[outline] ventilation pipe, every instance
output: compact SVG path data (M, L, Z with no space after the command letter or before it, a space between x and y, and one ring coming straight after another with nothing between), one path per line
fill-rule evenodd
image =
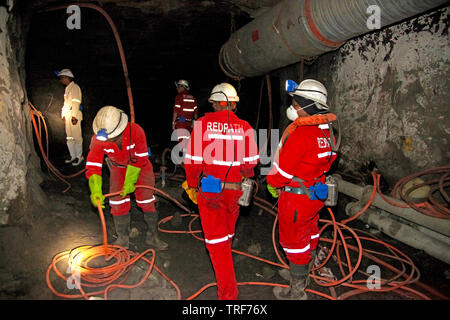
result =
M238 79L266 74L271 71L297 62L303 59L309 59L338 48L351 38L373 31L370 27L371 16L379 14L381 27L390 25L445 4L449 0L301 0L283 0L260 16L231 35L229 40L222 47L219 53L219 65L225 74L234 79Z
M404 219L417 225L427 228L446 237L450 237L450 220L437 218L423 214L411 208L404 208L395 206L388 203L376 193L371 205L372 206L392 214L402 219ZM356 199L361 203L367 203L370 199L373 188L373 186L367 186L363 187L343 180L341 176L337 174L333 174L332 176L336 181L339 192ZM398 203L402 205L408 205L404 202L385 195L385 197L392 202Z
M450 238L444 236L439 233L436 233L426 228L411 223L407 223L404 219L399 219L385 211L378 209L370 209L369 207L359 219L377 229L385 234L414 248L425 251L429 255L438 259L450 265ZM352 216L361 210L364 205L358 202L348 203L345 210L348 216Z

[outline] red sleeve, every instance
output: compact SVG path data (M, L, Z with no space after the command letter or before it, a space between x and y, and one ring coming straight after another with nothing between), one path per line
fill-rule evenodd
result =
M130 163L130 165L141 168L147 164L148 158L148 147L145 133L143 129L138 125L134 123L130 123L132 126L132 143L136 145L132 150L132 156L138 161L134 163Z
M198 181L203 169L203 157L202 138L203 134L202 121L198 119L195 123L189 139L184 163L187 181L189 187L194 188L198 187Z
M182 103L182 99L181 95L178 94L175 98L174 107L174 113L178 114L180 112Z
M90 150L87 157L86 162L86 170L85 175L88 180L93 174L102 175L102 168L104 156L104 151L101 142L96 139L96 135L94 135L91 140L90 146Z
M197 101L194 97L195 102L194 113L194 118L195 120L198 116L198 106Z

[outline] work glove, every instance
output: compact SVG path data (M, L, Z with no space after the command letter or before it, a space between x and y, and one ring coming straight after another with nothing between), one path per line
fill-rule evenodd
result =
M90 176L89 181L89 187L91 192L90 199L91 197L91 202L95 208L96 207L98 206L98 200L100 200L101 207L105 209L104 202L105 197L103 196L102 189L102 177L96 174L94 174Z
M187 185L187 180L185 180L182 185L182 187L186 192L191 200L194 204L198 204L197 198L198 194L198 189L196 188L189 188L188 183Z
M267 188L269 192L274 198L278 198L277 188L274 187L269 184L267 184Z
M132 193L136 190L135 185L138 179L141 169L130 165L128 165L126 170L125 179L123 186L123 191L120 195L125 198L127 194Z
M77 118L73 117L72 116L71 123L72 121L72 125L76 125L78 121Z

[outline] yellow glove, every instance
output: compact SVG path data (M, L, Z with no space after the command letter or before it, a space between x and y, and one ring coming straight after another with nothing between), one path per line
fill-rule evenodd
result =
M274 187L267 183L267 188L269 192L274 198L278 198L279 196L278 191L277 193L277 188Z
M141 169L130 165L128 165L126 171L124 183L123 187L123 191L120 195L123 197L127 197L127 194L132 193L136 190L135 185L139 177L139 176Z
M102 192L102 177L96 174L93 174L89 179L89 186L91 193L91 197L90 195L92 205L97 208L97 202L99 199L102 208L104 209L105 208L104 204L104 200L105 198Z
M182 187L186 192L193 203L198 204L197 202L198 190L197 188L189 188L188 183L187 185L187 180L183 182Z

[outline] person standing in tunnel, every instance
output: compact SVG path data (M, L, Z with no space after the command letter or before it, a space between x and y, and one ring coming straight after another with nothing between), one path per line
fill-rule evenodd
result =
M143 188L136 189L135 184L154 187L155 180L152 163L150 162L146 137L144 131L138 124L128 121L128 117L125 112L113 106L105 106L99 110L93 121L93 127L94 135L91 140L90 149L86 162L86 177L89 181L89 185L91 193L91 202L96 208L98 200L104 208L104 198L102 188L102 167L105 154L111 160L109 185L110 193L121 191L121 194L111 197L109 201L116 231L118 238L114 244L127 248L129 247L130 213L130 194L134 192L137 205L142 209L144 218L148 228L146 235L145 244L153 247L157 250L168 250L168 244L158 238L157 230L158 214L155 207L155 198L151 189Z
M77 166L81 164L84 159L83 154L83 139L82 135L81 122L83 118L82 110L81 109L82 95L80 87L73 81L74 76L70 69L64 69L56 73L61 83L66 86L64 97L64 104L61 111L61 116L65 124L66 138L67 145L70 155L70 159L65 160L65 163L72 163L73 166Z
M235 232L235 228L239 213L239 207L238 202L243 193L241 189L242 178L251 178L254 174L254 167L258 164L259 155L252 128L249 123L238 118L234 113L239 98L234 87L227 83L221 83L214 87L208 100L212 105L214 112L206 114L195 122L188 144L184 162L188 187L186 191L194 202L198 202L201 224L203 229L206 247L208 251L215 274L218 290L218 298L222 300L233 300L238 298L238 289L232 260L231 243Z
M181 144L180 149L185 149L189 138L190 132L192 131L193 125L198 116L198 111L197 102L194 96L192 96L189 92L190 89L188 81L184 80L179 80L176 84L177 95L176 95L173 112L172 123L172 130L176 130L178 141Z
M334 137L332 133L331 122L336 120L336 115L329 113L327 102L327 91L323 84L315 80L307 79L288 92L292 97L292 104L287 110L287 116L289 120L293 121L284 133L273 161L273 167L267 177L267 188L274 198L278 198L279 240L289 262L289 270L283 269L279 274L291 284L288 288L274 287L273 292L278 300L307 300L305 290L309 283L309 274L315 261L315 253L320 235L318 227L319 211L323 208L326 197L323 190L327 190L324 174L329 170L336 157L336 150Z

